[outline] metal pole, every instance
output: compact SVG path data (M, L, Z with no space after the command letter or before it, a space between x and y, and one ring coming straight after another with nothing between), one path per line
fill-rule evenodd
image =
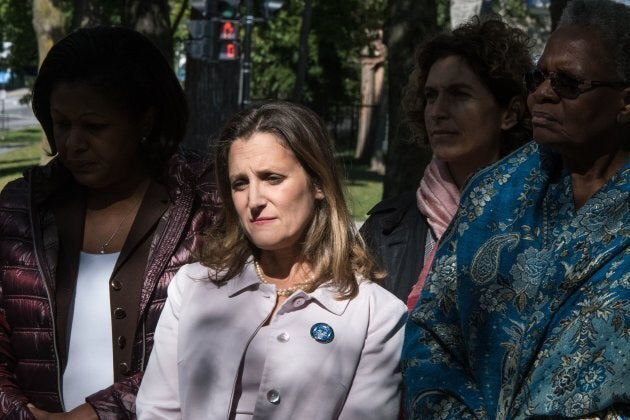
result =
M0 120L1 122L0 127L0 131L2 135L2 138L4 138L4 131L7 130L6 114L5 109L6 89L5 91L4 87L0 89L0 101L1 105L0 114Z
M250 84L252 67L251 56L251 42L252 30L254 22L253 9L253 0L246 0L245 31L245 36L243 44L243 57L241 63L241 107L245 108L251 105L250 92Z

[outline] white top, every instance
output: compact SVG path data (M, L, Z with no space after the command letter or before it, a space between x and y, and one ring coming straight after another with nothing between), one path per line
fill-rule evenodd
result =
M63 395L64 409L68 411L84 403L86 397L111 385L114 379L113 370L113 358L109 287L109 280L120 253L102 254L90 254L81 252L76 287L71 314L70 341L69 345L68 362L63 375Z
M254 418L281 420L288 419L330 420L396 420L399 415L401 376L399 363L407 311L405 305L393 295L375 283L362 280L357 296L351 300L338 300L335 291L323 286L311 293L297 291L283 302L262 335L259 331L272 314L277 299L275 285L261 284L250 262L245 266L242 274L220 287L208 280L208 268L196 263L182 267L169 285L167 300L155 333L153 350L136 401L138 419L233 419L237 408L239 372L249 345L255 339L267 337L267 350L255 397ZM333 340L326 340L326 330L335 332ZM243 391L248 385L247 374L242 374Z

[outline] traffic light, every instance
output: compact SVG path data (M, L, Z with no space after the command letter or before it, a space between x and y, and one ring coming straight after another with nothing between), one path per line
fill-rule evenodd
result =
M235 20L219 20L219 29L217 51L217 59L221 61L231 61L240 59L238 52L238 42L239 22Z
M189 20L186 24L190 35L190 39L186 43L187 50L190 56L195 59L206 59L213 56L213 46L210 41L214 28L212 22L209 20Z
M221 19L238 19L240 15L240 6L241 0L219 0L217 5L218 17Z

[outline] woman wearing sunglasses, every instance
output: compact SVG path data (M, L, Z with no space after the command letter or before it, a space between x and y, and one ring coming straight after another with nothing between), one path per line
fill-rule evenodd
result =
M409 321L403 351L406 410L409 418L626 418L630 413L630 276L630 14L629 7L607 0L572 0L564 12L559 28L553 33L535 69L527 75L528 103L532 116L534 142L474 176L464 190L460 208L435 257L434 270Z
M409 310L413 309L431 264L437 244L456 211L462 187L473 172L498 160L531 139L531 126L526 104L527 93L522 83L523 73L532 68L527 36L521 31L508 26L496 16L483 21L474 20L448 33L438 35L420 46L416 53L415 67L410 77L403 103L411 128L432 149L433 159L426 168L418 189L379 203L369 212L370 217L362 227L361 233L388 273L383 285L408 304Z

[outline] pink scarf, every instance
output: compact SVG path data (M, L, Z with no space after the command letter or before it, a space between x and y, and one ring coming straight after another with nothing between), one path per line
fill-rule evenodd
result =
M459 203L460 193L450 173L446 163L433 158L425 170L424 174L417 192L417 204L421 213L427 218L427 222L435 235L438 243L435 244L430 254L427 256L417 282L412 289L407 300L407 305L410 312L416 304L427 276L430 270L439 241L455 214Z

